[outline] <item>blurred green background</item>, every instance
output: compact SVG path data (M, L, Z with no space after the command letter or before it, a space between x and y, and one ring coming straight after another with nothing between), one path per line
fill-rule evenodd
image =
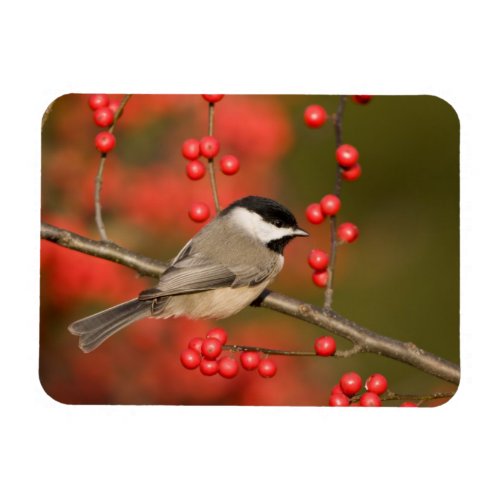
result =
M358 147L363 174L357 182L343 182L340 221L351 221L360 228L360 239L339 249L334 284L334 309L344 316L383 335L410 342L458 364L459 360L459 121L452 107L443 100L432 96L376 96L365 106L348 99L344 116L344 141ZM77 340L65 330L69 322L131 297L152 282L139 278L130 270L42 242L40 379L45 390L58 401L72 403L249 404L327 405L330 390L344 371L357 370L364 378L374 372L386 374L391 389L402 394L454 390L454 386L396 361L365 353L348 359L277 358L278 376L266 381L254 373L242 373L235 379L209 378L179 367L178 354L193 335L202 335L213 324L227 328L230 342L286 349L311 350L315 337L325 334L317 328L264 309L249 308L232 318L214 323L175 320L145 321L117 335L88 356L78 351ZM247 194L269 195L290 207L311 237L292 243L286 251L286 266L271 289L320 305L324 291L313 285L306 258L311 248L329 249L328 224L313 226L305 220L305 207L333 189L335 172L333 127L329 122L319 129L308 129L302 117L308 104L321 104L332 114L338 105L338 96L303 96L226 96L215 108L215 134L222 142L221 154L232 153L241 158L242 171L233 177L218 176L222 205ZM167 260L200 228L185 216L191 200L211 201L208 180L188 181L179 151L184 138L207 135L207 104L198 96L133 96L116 128L117 148L109 156L104 176L103 202L104 218L110 238L132 250ZM93 182L99 159L92 142L97 130L84 95L66 95L55 101L44 128L42 158L42 220L97 238L93 217ZM336 336L340 348L350 345Z
M413 341L423 348L457 363L459 359L459 121L454 109L444 100L431 96L377 96L367 105L361 106L348 103L344 123L344 140L359 148L363 175L357 183L344 183L342 195L342 217L353 221L360 227L361 237L355 244L340 249L338 263L340 269L335 286L334 308L343 315L386 336ZM307 185L307 190L298 190L293 194L305 203L319 198L324 193L326 172L331 166L331 134L308 129L302 133L287 160L296 185ZM433 379L396 362L369 355L362 355L359 360L363 367L393 374L394 388L399 391L422 391L423 384L430 389ZM311 101L309 97L288 100L295 117L295 128L300 129L300 110ZM337 100L331 97L314 97L314 101L330 109ZM342 362L347 370L353 361L346 360Z

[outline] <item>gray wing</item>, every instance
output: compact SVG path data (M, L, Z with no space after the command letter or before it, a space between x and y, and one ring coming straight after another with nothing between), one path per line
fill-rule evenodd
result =
M262 282L270 276L271 269L264 269L253 266L238 265L234 266L226 266L198 254L190 255L188 250L184 256L175 261L173 265L164 272L155 288L143 291L139 296L139 300L147 300L161 297L206 291L224 287L231 287L254 286Z

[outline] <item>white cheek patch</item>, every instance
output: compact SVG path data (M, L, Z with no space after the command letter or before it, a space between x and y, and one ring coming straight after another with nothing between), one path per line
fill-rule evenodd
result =
M294 228L279 228L274 225L263 220L261 216L256 213L241 207L238 207L233 210L232 218L237 224L250 234L259 240L263 243L268 243L272 241L280 239L287 236L292 236L296 235Z

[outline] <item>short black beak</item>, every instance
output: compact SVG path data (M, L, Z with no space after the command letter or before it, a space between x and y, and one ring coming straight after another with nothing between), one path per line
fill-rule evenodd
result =
M294 231L294 236L306 237L310 234L300 228L298 226Z

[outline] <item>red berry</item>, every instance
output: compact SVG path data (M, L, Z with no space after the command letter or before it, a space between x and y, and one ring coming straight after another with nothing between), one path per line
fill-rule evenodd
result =
M362 171L360 166L357 162L354 166L346 170L344 168L341 173L343 179L347 181L354 181L358 179L361 175Z
M371 95L353 95L352 98L353 101L359 104L366 104L371 101L372 97Z
M214 158L218 154L220 147L218 140L211 136L206 136L208 137L203 137L200 141L200 154L208 159Z
M399 406L402 407L418 407L415 403L411 402L404 402Z
M206 170L204 164L197 160L191 160L186 166L186 173L188 177L192 180L198 180L204 177Z
M206 336L208 338L214 338L218 340L223 346L227 341L227 334L225 330L221 328L214 328L210 330L209 331Z
M210 103L215 103L220 101L225 96L222 94L218 95L202 95L203 98Z
M102 131L97 134L95 138L95 145L98 150L102 153L107 153L111 151L115 146L116 140L113 134L107 131Z
M384 393L387 389L388 385L387 380L383 375L376 373L367 378L365 385L365 389L370 392L380 395Z
M356 148L351 145L347 144L343 144L337 148L336 153L336 158L339 165L344 168L351 168L358 162L359 154Z
M277 367L275 363L270 359L265 358L267 359L262 359L259 363L258 368L258 372L262 377L267 378L273 377L276 373L277 371Z
M320 202L320 206L323 214L326 216L333 216L337 214L340 209L341 205L341 201L336 195L328 194L323 197Z
M210 359L215 359L221 354L222 350L222 343L218 339L214 338L208 338L203 341L201 348L201 352L204 357Z
M315 339L314 348L317 355L324 356L330 356L334 354L336 350L336 343L333 337L329 336L323 336Z
M191 339L188 344L188 348L189 348L201 354L201 346L203 342L204 338L203 340L201 337L195 337Z
M207 220L210 214L210 210L206 204L202 202L194 202L191 206L188 213L189 217L195 222L203 222Z
M328 272L326 271L315 271L312 275L312 279L315 285L319 287L326 287L328 279Z
M226 378L232 378L236 376L239 370L239 367L237 362L235 359L228 356L223 356L219 361L219 374Z
M317 271L323 271L327 268L329 261L329 257L327 253L321 250L313 249L309 254L308 259L308 263L310 267Z
M336 384L333 388L332 387L331 394L344 394L340 386L340 384Z
M202 359L200 363L200 372L204 375L210 376L214 375L218 372L219 366L217 361L208 359Z
M114 118L114 114L112 110L108 107L102 107L95 110L93 115L94 121L98 126L103 127L108 127L113 124Z
M327 118L327 114L325 110L322 106L318 105L311 105L306 108L304 115L304 120L307 126L314 128L318 128L322 126L325 122Z
M381 402L380 397L376 394L372 392L366 392L361 396L360 401L360 405L364 407L371 406L377 406L377 407L381 406Z
M260 354L257 352L249 351L245 351L247 352L243 352L240 356L240 361L242 365L243 368L247 370L254 370L259 365L260 359Z
M103 107L107 107L109 104L109 97L105 94L96 94L90 96L88 102L89 105L92 110L95 110Z
M355 372L348 372L343 374L340 380L340 386L344 394L348 396L352 396L356 394L360 390L362 386L362 380L359 374Z
M220 160L220 167L222 172L227 175L233 175L238 172L240 166L238 158L232 155L224 155Z
M324 221L324 216L319 203L311 203L306 209L306 216L309 221L313 224L319 224Z
M184 141L182 147L182 154L186 159L191 160L195 160L199 157L200 153L200 144L198 140L191 138Z
M334 393L330 395L329 402L329 406L349 406L349 400L347 396L343 394L339 393Z
M359 231L357 227L353 223L347 222L340 225L337 230L337 234L339 239L348 243L352 243L357 239L359 235Z
M197 368L200 364L201 358L200 354L191 348L187 348L182 351L180 356L180 360L183 366L188 369L193 369Z

